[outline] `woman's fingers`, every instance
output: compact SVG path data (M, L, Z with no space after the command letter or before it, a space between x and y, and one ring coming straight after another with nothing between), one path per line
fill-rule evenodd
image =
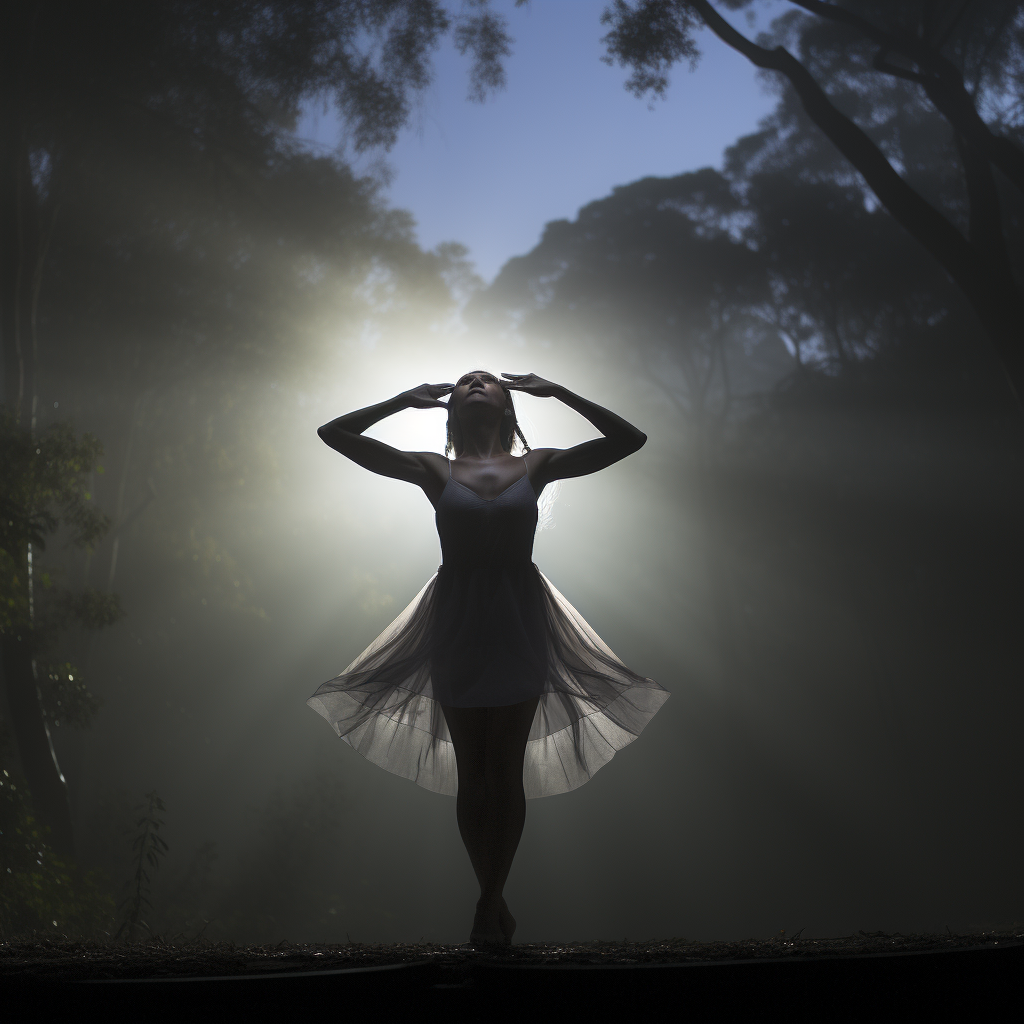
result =
M510 390L520 390L528 394L538 397L551 397L554 393L555 386L551 382L539 377L535 374L511 374L503 372L502 376L509 379L501 383Z

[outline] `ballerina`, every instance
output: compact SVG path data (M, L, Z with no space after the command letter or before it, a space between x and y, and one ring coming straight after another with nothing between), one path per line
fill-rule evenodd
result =
M456 796L457 825L481 889L469 943L482 948L509 946L516 925L502 894L525 824L526 800L570 791L583 784L620 749L636 738L669 696L667 689L626 667L531 561L539 496L549 483L602 470L642 448L647 435L617 415L535 374L495 376L477 369L453 384L423 384L382 403L341 416L318 428L326 444L370 471L419 485L435 509L443 564L400 615L339 675L321 685L307 703L330 723L340 737L373 763L435 792ZM529 447L518 425L511 392L558 399L585 417L605 436L566 449ZM446 454L401 451L362 435L369 426L402 409L447 409ZM511 454L517 437L524 455Z

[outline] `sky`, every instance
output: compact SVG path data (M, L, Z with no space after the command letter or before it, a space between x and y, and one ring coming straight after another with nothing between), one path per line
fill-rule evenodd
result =
M507 15L514 42L506 67L507 87L481 104L467 101L469 62L447 41L436 57L434 83L426 90L410 122L389 154L374 153L353 162L365 171L384 158L394 174L387 194L392 204L413 212L421 245L429 250L445 240L465 243L480 275L490 282L508 259L529 251L539 240L545 223L555 219L573 219L580 207L609 193L613 187L650 175L666 176L720 163L724 148L751 130L775 105L747 60L705 31L699 38L704 53L696 72L678 65L665 100L638 99L625 89L626 69L604 65L601 39L608 29L599 22L607 0L536 0L520 9L507 0L492 5ZM332 116L310 108L297 133L321 148L337 145L338 127ZM759 8L758 25L764 25L773 11L788 5L776 3ZM750 34L743 16L732 14L733 24Z

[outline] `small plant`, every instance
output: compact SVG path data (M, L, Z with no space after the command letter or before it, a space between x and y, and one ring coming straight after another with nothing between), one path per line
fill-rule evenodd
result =
M159 859L168 851L168 845L158 833L164 821L155 814L165 811L164 803L154 790L145 795L145 803L138 806L137 811L140 815L136 823L137 833L132 845L135 869L133 879L128 883L131 888L129 895L122 903L120 909L124 916L114 938L116 942L124 934L128 943L134 940L140 926L152 934L152 930L142 916L144 910L153 910L149 896L152 890L150 875L147 866L154 870L159 866Z
M33 817L24 778L14 770L0 767L0 942L42 935L49 937L61 936L92 940L108 936L115 922L116 908L106 880L98 872L83 870L72 860L56 853L49 844L49 830Z

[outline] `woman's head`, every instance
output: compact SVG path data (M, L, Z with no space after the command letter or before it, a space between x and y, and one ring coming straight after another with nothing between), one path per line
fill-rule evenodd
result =
M519 427L511 391L504 382L487 371L475 370L462 376L456 384L448 401L448 410L446 455L454 450L456 456L461 455L464 448L464 430L490 430L497 426L500 442L504 450L510 452L517 435L525 452L530 449Z

